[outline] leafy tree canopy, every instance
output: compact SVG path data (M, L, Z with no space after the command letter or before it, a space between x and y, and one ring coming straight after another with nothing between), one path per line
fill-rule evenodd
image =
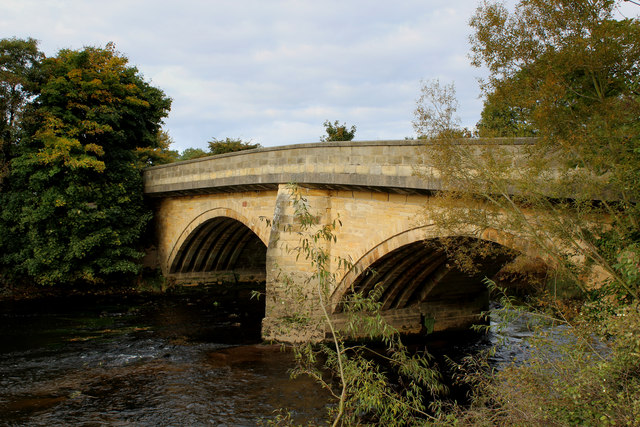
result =
M0 40L0 186L9 169L10 151L11 145L15 144L17 139L18 126L23 109L28 101L33 95L33 85L36 80L40 62L45 57L38 49L36 40L30 38L26 40L12 38Z
M170 135L165 130L159 130L157 137L157 146L153 147L140 147L136 148L136 153L140 161L144 165L149 166L172 163L180 159L180 155L177 150L170 150L170 145L174 142Z
M127 59L116 51L112 43L103 48L87 47L81 50L61 50L56 57L44 59L40 62L41 80L32 81L34 97L25 107L20 128L20 136L8 181L7 189L1 195L3 208L0 220L0 246L2 250L2 264L16 276L27 276L39 283L46 284L80 281L98 282L139 271L137 260L141 257L140 240L151 214L142 201L141 159L137 150L161 148L163 144L160 131L162 120L168 113L171 102L162 91L145 82L136 68L129 65Z
M211 155L210 153L202 149L198 148L188 148L184 150L183 150L178 159L179 161L188 160L209 156Z
M496 1L484 1L471 19L473 63L487 67L491 73L484 83L485 107L478 128L480 136L537 136L535 140L515 145L508 138L498 145L485 141L456 139L455 99L433 84L426 85L425 114L416 109L416 127L441 138L425 143L423 176L440 180L442 190L427 206L428 218L446 235L472 235L523 243L523 251L541 257L550 268L540 293L527 300L544 310L541 320L554 316L572 338L545 341L548 330L527 340L533 350L527 362L485 377L487 365L477 365L466 378L476 387L470 408L456 424L526 425L544 424L553 418L559 425L634 424L638 418L640 379L640 340L634 338L640 331L640 115L640 20L615 18L615 0L520 0L512 12ZM468 248L448 244L449 253L460 266L488 247L484 245ZM562 293L571 293L571 301L562 300ZM603 338L596 347L592 345L596 336Z
M187 148L180 154L176 160L182 161L195 159L215 155L253 149L262 147L260 144L254 144L249 141L245 142L238 138L230 138L228 137L224 139L220 139L214 138L208 142L209 149L208 151L200 148Z
M640 22L636 19L614 19L615 0L578 1L572 0L521 0L512 13L501 3L483 2L472 18L472 58L475 65L488 67L490 74L483 87L487 99L478 131L486 136L537 136L536 144L521 147L517 156L508 148L493 147L447 142L447 131L454 137L459 128L455 115L455 98L440 88L427 85L428 115L416 109L416 129L426 135L446 137L432 148L429 161L438 171L443 184L442 203L460 207L459 198L483 199L488 209L473 211L452 208L433 213L440 216L439 223L453 232L473 224L477 230L508 230L533 242L586 292L584 279L594 267L609 274L611 290L637 300L640 294L640 284L621 260L638 257L640 253L640 211L637 204L640 194L640 76Z
M249 141L250 142L245 142L238 138L230 138L228 137L224 139L220 139L214 138L208 142L209 148L209 155L214 155L240 151L258 148L262 146L259 144L253 144Z
M328 119L322 124L325 128L326 135L321 137L321 142L340 141L350 141L354 138L356 130L356 126L352 126L348 129L346 123L340 124L337 119L333 124Z
M579 1L561 0L525 0L517 4L515 12L511 13L500 3L483 3L470 22L475 31L472 37L472 58L475 65L488 67L491 75L484 83L484 91L487 96L479 130L511 136L524 136L537 135L554 144L570 144L574 146L598 144L594 139L607 138L633 138L638 136L638 95L640 80L638 71L640 24L637 19L616 20L613 15L617 1L611 0Z
M509 90L505 87L496 88L494 92L485 93L485 99L480 121L476 125L477 133L479 137L534 137L538 134L537 130L532 122L531 110L525 106L519 105L518 99L513 99L518 96Z

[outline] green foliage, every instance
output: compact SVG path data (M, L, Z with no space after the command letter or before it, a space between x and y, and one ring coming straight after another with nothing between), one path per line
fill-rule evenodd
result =
M584 172L578 179L591 178L585 187L591 189L589 196L614 192L628 210L639 192L637 173L640 158L636 150L640 142L640 102L638 91L640 80L637 70L640 63L640 47L637 42L640 35L640 22L636 19L614 20L616 2L611 0L584 2L557 0L521 1L512 15L501 4L484 4L470 22L476 33L471 40L474 64L488 66L492 73L484 86L489 104L502 106L519 112L521 125L535 130L539 137L537 154L546 158L550 155L565 160L561 167L577 169ZM608 212L620 220L614 206ZM506 134L520 133L507 126ZM627 228L629 224L619 223L620 227Z
M516 95L511 91L502 87L494 92L486 94L480 121L476 125L479 137L535 137L537 132L530 120L531 113L526 108L518 106L517 101L512 99Z
M141 163L145 166L151 166L171 163L179 160L180 158L178 151L169 149L170 146L174 141L166 131L160 130L157 136L157 142L156 146L141 147L137 147L135 151Z
M503 327L515 317L526 317L531 331L526 343L528 355L523 362L509 364L499 370L492 369L488 363L489 352L482 357L468 357L456 366L459 378L473 386L470 406L466 408L454 407L450 412L461 425L637 425L640 415L640 317L637 306L613 306L608 302L600 302L583 307L584 316L577 320L570 321L563 317L563 311L548 305L544 311L515 305L500 289L502 306L492 312L492 318L502 319L496 326Z
M211 155L211 154L206 151L202 149L196 148L188 148L184 150L183 150L178 159L179 161L190 160L198 158L205 157Z
M0 40L0 191L2 186L3 179L8 175L11 155L11 147L16 144L22 112L29 99L33 94L33 83L37 81L40 62L44 56L38 49L36 40L30 38L25 40L12 38Z
M246 150L260 148L260 144L253 144L249 141L250 142L245 142L240 139L227 137L224 140L215 138L208 142L209 146L209 155L213 155L222 154Z
M346 268L354 267L348 261L340 259L332 260L325 248L328 242L336 242L335 229L341 225L337 218L326 224L320 224L318 215L311 212L308 203L297 186L290 186L296 228L285 230L299 234L299 246L290 249L297 257L306 259L312 268L311 273L305 283L298 283L287 277L279 277L289 296L294 296L296 309L286 315L291 328L319 328L327 331L328 342L314 344L308 341L293 346L297 364L291 375L307 375L313 378L331 393L337 403L329 410L333 425L358 425L363 423L385 425L419 425L436 419L430 414L425 399L429 396L446 394L446 387L442 385L438 371L432 367L428 353L411 354L401 342L398 332L387 324L380 313L381 305L377 300L382 288L376 288L369 296L355 292L342 302L343 310L347 316L346 324L339 328L331 313L329 297L336 284L337 274L330 269L330 262ZM379 340L384 348L379 352L371 346L356 344L347 345L347 339L353 335ZM310 295L304 290L313 287L313 299L317 304L310 304Z
M487 99L478 131L481 136L537 136L530 141L457 139L456 96L432 83L421 103L429 115L417 108L415 128L432 138L424 144L422 177L440 180L442 190L426 209L430 220L447 235L487 236L541 257L561 284L573 286L580 299L560 300L559 292L542 289L526 312L535 311L529 357L521 364L512 364L496 373L484 359L468 359L460 368L459 378L474 385L471 408L455 408L450 414L462 425L637 425L640 418L640 340L640 274L640 213L637 201L640 197L640 92L640 45L640 22L636 19L614 19L616 1L521 0L512 13L501 3L483 2L470 22L473 28L472 49L474 64L489 67L490 75L483 87ZM502 315L524 315L509 299L503 299ZM461 266L469 253L468 248L447 248Z
M352 128L347 128L346 123L340 124L337 119L333 124L328 119L322 124L325 128L326 135L321 137L321 142L340 141L350 141L354 138L356 130L356 125L350 127Z
M613 143L614 152L619 152L621 143L632 145L624 148L631 149L637 145L638 126L637 122L639 77L636 71L640 50L636 42L640 33L640 24L637 19L614 20L616 1L602 0L587 3L561 0L534 0L520 3L512 15L501 4L484 4L470 22L476 33L472 39L472 52L475 65L487 65L492 73L484 87L490 105L506 108L519 113L519 121L539 131L543 141L552 144L564 144L580 150L576 154L587 156L586 145L604 143L600 139ZM588 156L581 160L586 163L594 160Z
M250 142L245 142L238 138L228 138L222 139L214 138L208 142L209 149L208 151L198 148L187 148L178 156L177 160L182 161L195 159L214 155L223 154L252 149L260 148L261 144L253 144Z
M139 156L141 150L151 150L162 147L160 126L170 107L170 101L163 92L145 82L135 68L109 44L105 49L88 47L78 51L63 50L55 57L45 59L40 63L41 80L32 82L36 96L25 108L21 125L21 136L5 191L0 195L3 208L0 220L2 257L0 262L15 276L27 277L42 285L79 281L98 282L135 273L139 271L140 239L151 216L142 199L141 167L152 160Z
M522 239L586 292L585 278L606 274L618 292L637 300L639 293L638 284L627 281L615 267L622 252L635 247L640 235L640 210L635 202L640 196L640 160L636 148L640 142L640 100L637 90L640 84L635 70L640 66L640 49L635 41L640 35L640 23L636 20L615 21L612 16L615 2L601 1L588 3L558 0L521 1L512 16L501 4L484 3L470 22L474 28L473 51L475 63L489 66L491 74L485 87L491 103L510 106L522 113L522 117L506 126L504 134L518 134L524 129L535 129L538 138L532 143L510 147L508 141L493 144L482 141L457 141L454 136L459 129L452 117L457 107L452 93L432 85L428 94L430 116L417 108L415 126L424 134L441 138L426 149L424 162L433 168L422 172L426 177L436 173L446 191L441 193L432 213L438 224L451 233L465 232L480 235L488 230ZM448 112L443 116L436 115L438 111ZM465 209L471 205L482 209Z

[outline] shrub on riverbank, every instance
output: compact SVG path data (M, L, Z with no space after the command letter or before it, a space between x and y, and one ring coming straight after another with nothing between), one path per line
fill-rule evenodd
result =
M598 320L593 318L594 308L586 306L576 322L569 323L560 319L546 318L545 329L538 328L526 344L531 346L526 360L508 365L500 371L491 370L486 363L470 357L458 367L461 380L471 383L473 387L470 407L455 407L448 413L461 425L640 425L640 319L637 306L620 306L615 309L607 308L604 314L601 308L595 309L598 314Z

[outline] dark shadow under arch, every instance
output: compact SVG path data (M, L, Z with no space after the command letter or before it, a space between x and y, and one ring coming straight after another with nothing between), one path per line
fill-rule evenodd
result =
M174 274L202 273L240 270L262 272L266 272L266 246L251 229L238 220L224 216L220 216L205 221L192 231L179 248L170 266L169 273Z
M373 290L377 288L376 301L381 304L383 313L421 313L423 324L425 318L444 319L453 325L458 321L454 318L470 318L488 307L488 290L482 279L492 277L516 256L516 252L493 242L464 237L453 238L456 245L470 245L480 242L486 247L486 256L476 256L472 260L476 268L473 272L463 271L448 255L445 246L437 239L425 239L403 245L382 256L363 271L358 274L341 298L341 302L336 305L335 313L344 312L344 303L355 291L369 296ZM470 323L466 320L460 320L460 324Z

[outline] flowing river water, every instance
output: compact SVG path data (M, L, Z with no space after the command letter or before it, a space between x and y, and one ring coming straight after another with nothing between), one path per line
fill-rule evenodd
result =
M292 355L277 345L260 343L260 321L264 314L264 302L249 299L248 289L231 293L209 292L199 290L177 294L108 296L83 296L5 303L0 304L0 425L31 426L79 425L84 426L180 426L189 425L252 426L271 418L279 408L288 408L298 423L323 424L328 399L328 393L308 378L289 379L289 370L294 364ZM487 342L477 339L454 343L433 343L433 347L452 349L459 354L471 351ZM514 345L498 354L498 358L509 359L518 352L518 334L526 334L526 327L515 325L510 332Z

